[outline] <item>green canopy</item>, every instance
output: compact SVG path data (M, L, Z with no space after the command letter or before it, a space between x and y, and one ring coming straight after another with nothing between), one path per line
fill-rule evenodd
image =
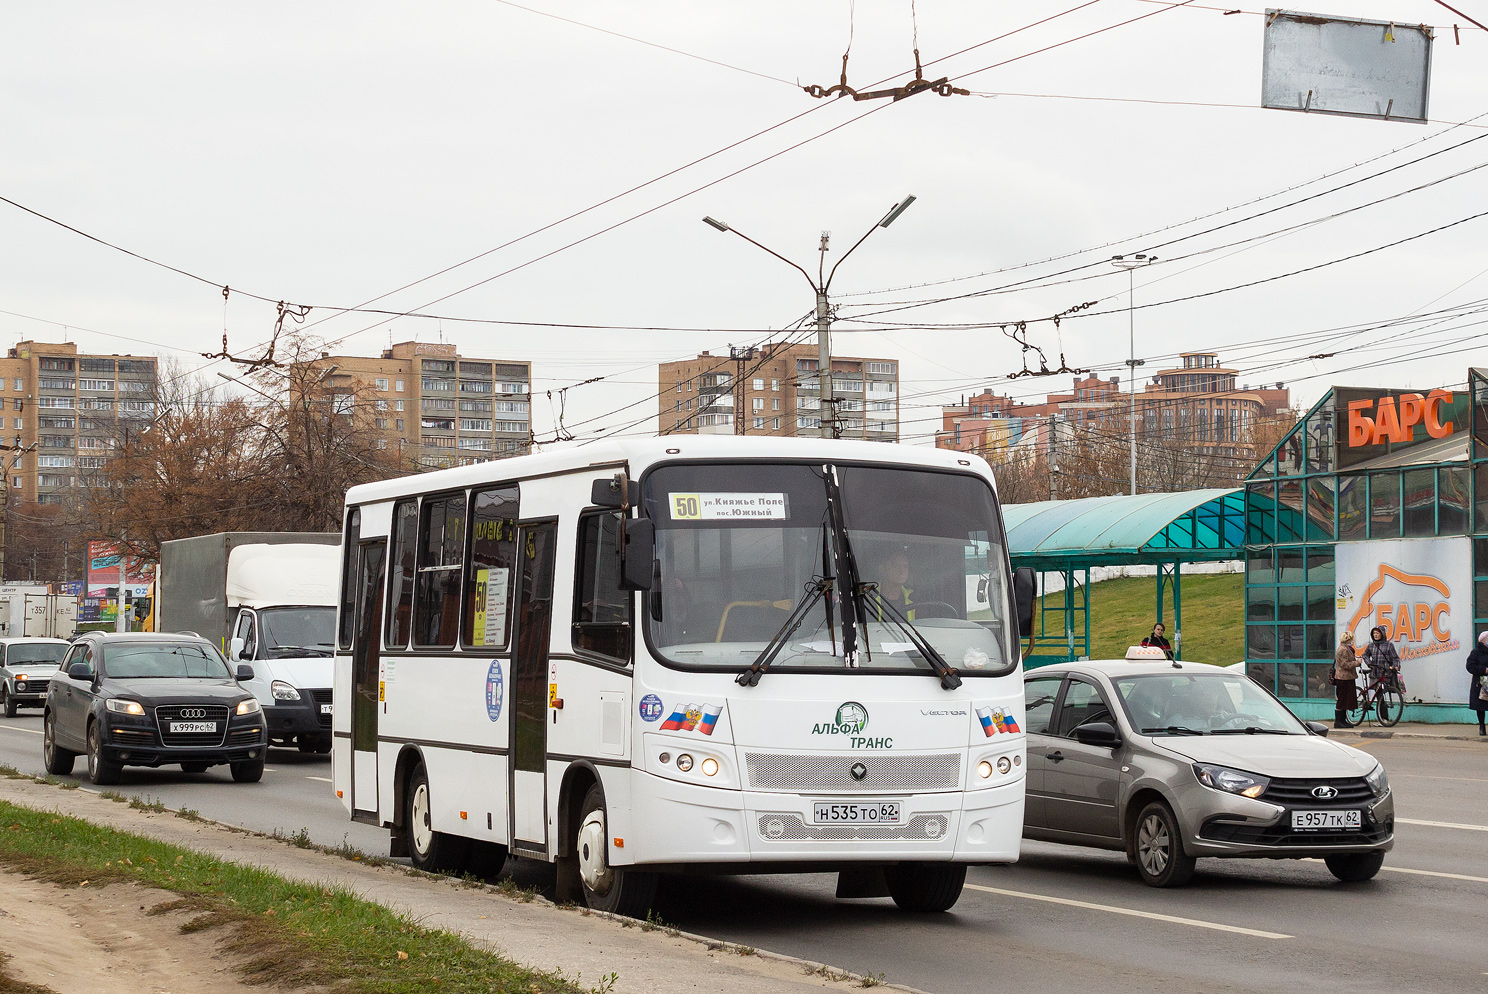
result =
M1163 564L1241 558L1245 534L1244 491L1239 489L1210 489L1185 492L1102 497L1004 506L1009 548L1014 567L1029 566L1039 570L1060 570L1104 565Z

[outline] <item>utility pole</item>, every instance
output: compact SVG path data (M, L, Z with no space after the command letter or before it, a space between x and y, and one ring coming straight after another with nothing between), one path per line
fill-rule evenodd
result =
M1057 426L1057 415L1050 414L1048 424L1049 435L1048 442L1048 466L1049 488L1049 500L1058 500L1058 476L1060 471L1058 467Z
M1118 255L1111 260L1113 265L1128 272L1129 278L1129 357L1127 363L1129 370L1130 452L1130 494L1135 496L1137 492L1137 472L1136 447L1137 428L1135 402L1136 392L1136 368L1145 363L1135 357L1134 340L1134 270L1152 264L1158 257L1139 253L1129 259Z
M756 347L736 348L730 345L730 357L734 360L736 368L734 379L734 432L737 436L746 434L745 425L746 409L744 401L744 381L747 363L753 360L759 351Z
M117 547L119 556L119 581L116 616L116 632L128 632L130 629L126 611L127 570L125 549L124 545L125 533L121 532L119 542Z
M818 396L820 408L819 438L838 438L831 370L830 328L831 320L829 293L830 284L838 267L878 228L887 228L917 199L911 194L898 203L836 262L831 271L825 273L824 258L828 249L830 233L823 231L819 251L819 274L815 279L801 266L726 224L711 217L704 217L703 222L721 232L731 232L801 272L813 288L816 303L815 312L818 337Z

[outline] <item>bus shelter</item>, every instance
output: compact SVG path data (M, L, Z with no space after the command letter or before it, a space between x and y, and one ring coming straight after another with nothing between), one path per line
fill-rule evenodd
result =
M1047 593L1051 574L1063 580L1062 600L1057 594L1043 597L1026 666L1031 667L1088 657L1091 643L1090 572L1095 567L1146 565L1155 567L1156 620L1164 622L1164 592L1171 586L1173 602L1172 631L1182 633L1182 564L1242 559L1245 534L1245 491L1238 489L1210 489L1185 492L1100 497L1005 506L1004 514L1012 566L1033 568L1039 575L1039 590ZM1175 650L1181 659L1181 639L1175 639Z

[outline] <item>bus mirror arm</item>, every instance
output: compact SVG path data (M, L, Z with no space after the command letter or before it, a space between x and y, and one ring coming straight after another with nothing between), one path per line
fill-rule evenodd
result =
M623 589L637 591L651 590L657 571L654 558L655 534L654 523L648 518L627 519L624 531L624 550L621 565L621 585Z
M628 480L624 473L618 473L611 479L602 479L593 481L591 489L591 504L602 508L625 509L639 505L640 501L640 491L639 484Z

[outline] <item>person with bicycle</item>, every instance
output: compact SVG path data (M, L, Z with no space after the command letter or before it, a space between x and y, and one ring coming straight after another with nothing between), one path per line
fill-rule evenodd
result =
M1370 632L1371 642L1365 649L1363 655L1363 664L1369 669L1373 682L1385 689L1403 692L1404 688L1400 673L1401 662L1397 651L1393 643L1387 639L1386 629L1382 626L1376 626Z
M1354 727L1354 723L1349 720L1348 713L1358 707L1357 678L1359 667L1359 661L1354 646L1354 635L1346 630L1341 637L1339 646L1335 655L1335 667L1333 673L1336 700L1335 711L1335 729L1344 729Z
M1484 695L1488 687L1488 630L1478 635L1477 644L1469 653L1466 663L1466 668L1471 675L1468 697L1468 706L1475 711L1480 736L1488 736L1488 727L1485 727L1485 714L1488 714L1488 698Z

